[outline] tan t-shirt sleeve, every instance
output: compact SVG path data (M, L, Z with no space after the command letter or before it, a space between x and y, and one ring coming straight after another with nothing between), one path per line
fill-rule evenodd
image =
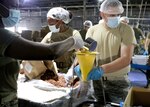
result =
M91 37L92 38L93 33L92 35L93 30L92 27L88 29L86 34L85 39L88 39L86 38Z
M122 39L122 43L126 44L124 45L129 45L133 44L136 45L137 43L133 29L129 26L125 26L125 27L121 33Z
M147 35L147 38L150 39L150 31Z

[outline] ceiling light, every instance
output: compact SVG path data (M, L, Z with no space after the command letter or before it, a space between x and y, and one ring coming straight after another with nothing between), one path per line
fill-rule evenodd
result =
M98 2L103 2L105 0L98 0Z

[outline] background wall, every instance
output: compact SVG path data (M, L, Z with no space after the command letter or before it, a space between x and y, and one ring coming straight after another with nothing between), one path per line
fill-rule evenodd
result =
M79 30L80 29L83 27L83 22L88 19L89 20L90 20L94 23L92 24L97 24L100 18L99 15L99 7L101 3L97 0L54 0L48 1L50 0L34 0L34 2L30 0L30 1L21 0L19 5L19 9L21 9L21 19L18 25L16 26L21 27L26 27L31 30L40 30L42 27L47 25L46 15L49 9L53 7L60 6L65 8L69 10L73 13L73 19L69 24L74 28ZM128 16L130 21L130 23L129 24L133 26L137 25L138 22L140 25L139 27L142 29L145 34L150 31L150 5L149 0L120 0L123 4L123 6L125 10L122 16Z

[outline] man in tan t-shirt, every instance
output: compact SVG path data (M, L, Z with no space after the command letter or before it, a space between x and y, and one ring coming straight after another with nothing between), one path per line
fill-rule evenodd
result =
M142 54L144 55L148 55L150 51L149 47L150 49L150 44L149 46L150 42L150 32L148 32L147 35L144 46L145 50L146 51Z
M136 45L136 40L135 38L133 29L128 25L120 22L120 16L123 12L124 10L121 2L117 0L105 0L101 5L100 10L100 14L102 18L102 20L96 25L95 25L88 29L86 36L86 38L90 37L95 40L96 40L98 45L97 46L96 51L100 53L96 56L96 66L98 67L94 67L88 75L87 79L90 80L94 80L93 82L95 94L100 104L104 104L102 91L102 87L100 79L103 75L104 79L105 88L106 100L108 102L114 102L119 103L119 102L124 100L127 94L127 91L125 94L124 89L128 87L128 85L124 77L130 70L130 64L133 53L135 43ZM80 71L79 66L78 65L76 68L75 66L75 71L78 75Z

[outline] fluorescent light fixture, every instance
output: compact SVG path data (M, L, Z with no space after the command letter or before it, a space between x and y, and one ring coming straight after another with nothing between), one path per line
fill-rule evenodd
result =
M103 2L105 0L98 0L98 2Z
M15 27L6 27L4 28L13 32L15 32Z
M18 27L17 30L18 33L22 33L22 30L29 30L25 27ZM5 29L9 30L13 32L15 32L15 27L6 27Z
M19 33L22 33L22 30L29 30L25 27L18 27L17 30Z
M24 0L24 2L30 2L32 0Z

